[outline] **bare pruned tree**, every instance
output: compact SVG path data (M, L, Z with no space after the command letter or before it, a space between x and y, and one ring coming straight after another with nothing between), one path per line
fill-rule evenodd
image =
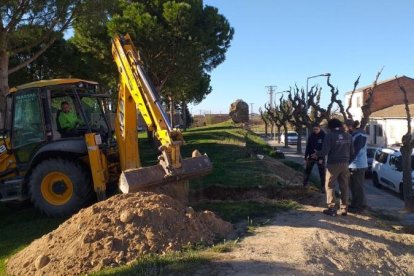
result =
M362 117L361 121L360 128L365 129L366 126L369 122L369 118L372 112L371 108L374 97L376 91L377 85L378 80L383 70L383 68L381 68L381 70L377 72L376 78L375 79L371 87L367 90L368 95L367 99L364 104L361 108L363 114Z
M354 83L354 86L352 91L348 102L348 106L346 110L346 115L347 113L348 118L353 120L353 117L349 110L352 106L352 101L354 94L356 90L357 85L358 86L361 75L359 75L357 79Z
M284 123L282 120L283 117L279 108L275 102L275 106L273 109L269 104L265 104L266 112L270 121L272 121L275 126L276 126L278 139L278 143L281 143L280 134L281 129L284 125Z
M269 116L267 112L263 112L262 108L260 106L259 111L259 112L263 122L264 122L265 126L265 135L267 138L268 134L268 125L270 124L269 120Z
M327 112L331 118L332 114L332 111L335 105L336 104L339 109L339 111L343 117L345 121L346 118L347 120L347 114L346 114L344 106L341 100L338 98L339 92L338 88L335 88L330 81L331 76L329 75L327 78L327 85L330 87L331 97L329 105L328 103Z
M290 123L291 117L292 119L293 108L291 103L288 99L284 99L282 95L279 100L279 104L278 109L280 113L280 122L282 123L284 130L284 147L288 147L288 127Z
M403 188L402 186L404 200L405 204L405 208L407 211L414 212L414 200L412 192L412 158L411 160L412 150L414 145L414 141L412 140L411 127L411 116L409 107L409 103L406 90L404 86L400 83L399 79L395 76L400 90L404 95L404 102L406 114L407 124L407 132L402 138L402 145L400 150L402 157L403 182Z
M288 121L294 126L295 130L298 134L297 147L297 153L302 153L302 148L301 144L302 136L302 132L303 128L307 126L311 121L310 117L307 111L304 88L300 89L295 85L294 89L291 87L289 91L288 98L290 102L293 109L292 112L292 118Z

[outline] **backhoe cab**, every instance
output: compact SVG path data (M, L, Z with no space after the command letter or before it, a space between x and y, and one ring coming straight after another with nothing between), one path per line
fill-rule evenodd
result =
M5 116L5 124L0 142L0 201L23 200L29 197L36 207L48 216L68 216L94 200L106 199L108 189L118 183L121 191L125 193L143 190L150 190L176 196L182 201L187 195L180 192L180 187L185 187L187 180L211 173L212 165L208 157L195 150L190 158L182 159L180 148L184 141L180 131L172 127L165 112L162 108L158 93L150 81L142 67L138 54L129 36L116 36L112 43L112 53L120 74L120 82L115 119L112 125L110 119L108 96L100 93L97 83L79 79L59 79L29 83L12 89L7 97L7 108ZM138 109L142 115L149 130L153 131L160 144L159 164L151 167L141 167L138 145L137 129L137 113Z
M91 162L88 151L87 139L96 139L99 146L108 158L117 159L116 141L112 137L106 109L108 101L108 97L99 93L98 83L77 79L57 79L53 80L33 82L11 89L7 99L7 109L5 119L5 127L0 144L0 201L21 200L30 197L35 206L49 216L64 216L75 212L94 198L94 186L91 180ZM69 107L71 113L78 121L75 127L69 131L61 128L59 118L62 114L62 103L66 103ZM108 185L115 177L110 178L109 172L118 173L116 164L108 167L105 181ZM95 187L99 197L103 197L106 187L100 191Z

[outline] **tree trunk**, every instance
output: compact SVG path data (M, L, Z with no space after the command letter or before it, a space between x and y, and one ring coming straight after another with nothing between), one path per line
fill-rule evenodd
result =
M6 96L8 92L9 89L8 84L8 66L9 58L7 53L5 49L1 49L1 44L0 46L0 129L3 129L4 125L4 119L6 103Z
M172 97L169 97L170 105L169 107L170 111L170 119L171 125L174 129L174 102Z
M401 150L402 158L403 180L403 194L405 205L405 209L410 212L414 212L414 199L412 193L412 168L411 155L412 151L411 140L411 134L406 134L403 138L403 145L400 150Z
M268 125L265 121L265 137L269 136L268 135Z
M271 138L275 137L274 136L274 125L275 124L271 123Z
M286 124L284 127L284 147L287 148L288 148L288 128Z
M183 121L183 129L186 130L187 128L187 106L185 101L182 101L181 108L181 114Z
M301 143L302 137L301 129L299 130L297 130L298 136L297 145L297 149L296 153L301 154L302 152L302 147Z
M281 135L280 134L281 126L277 125L277 134L278 140L277 140L280 145L281 142Z

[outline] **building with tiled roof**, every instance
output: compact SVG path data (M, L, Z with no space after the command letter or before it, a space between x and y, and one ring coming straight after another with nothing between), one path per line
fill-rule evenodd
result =
M378 81L371 107L372 113L370 117L370 122L366 129L369 134L369 143L375 145L384 146L401 143L401 139L407 130L407 125L405 108L404 104L404 95L401 91L395 78ZM362 116L361 106L366 102L369 92L373 86L369 85L357 89L354 94L350 111L355 120L360 120ZM414 117L414 79L406 76L401 76L397 78L401 84L406 90L412 117ZM345 96L344 106L347 106L351 92L347 92Z

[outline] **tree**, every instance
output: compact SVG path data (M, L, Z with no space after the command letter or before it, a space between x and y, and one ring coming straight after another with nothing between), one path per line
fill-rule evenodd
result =
M299 89L296 85L294 89L291 87L289 91L288 98L290 102L293 109L292 116L289 122L294 126L295 130L298 134L297 145L297 153L302 153L302 133L303 127L308 125L311 120L307 111L304 89Z
M361 119L360 126L361 129L365 129L366 126L369 122L369 118L372 112L371 107L376 89L378 80L382 72L383 68L377 72L376 77L371 87L367 88L367 98L361 108L363 114ZM353 116L349 111L352 105L352 100L360 79L361 75L360 74L354 83L354 86L349 99L347 108L345 110L341 101L336 101L339 107L341 113L344 119L344 120L349 119L353 120ZM331 88L331 91L335 91L336 94L337 91L329 81L328 77L328 84Z
M113 35L129 33L138 49L144 66L147 70L151 79L162 95L165 100L169 95L174 101L199 102L211 91L209 72L225 60L225 54L230 45L234 31L225 17L219 13L216 8L209 6L204 6L202 0L189 0L169 1L165 0L153 1L131 1L121 0L108 10L108 15L102 18L98 24L91 24L88 18L75 24L75 32L74 43L80 47L84 53L88 52L99 61L105 64L111 61L109 49L104 46Z
M62 33L71 26L71 24L76 17L81 14L83 1L79 0L49 0L45 1L23 0L18 1L14 0L6 0L1 2L0 7L0 110L0 114L3 114L5 107L5 97L8 92L9 86L8 79L10 74L14 73L27 66L38 58L58 39L62 37ZM12 67L8 67L10 58L15 61Z
M269 121L268 112L263 112L262 108L260 106L259 111L259 112L263 122L264 122L265 126L265 135L267 138L268 134L268 129Z
M283 98L283 96L282 96L279 101L279 108L278 108L280 112L280 122L282 122L284 130L284 147L288 147L288 126L290 121L292 117L293 110L291 102L288 100Z
M411 160L413 145L414 147L414 141L412 140L411 127L411 116L409 107L409 103L406 90L404 86L402 86L397 76L395 78L401 91L404 95L404 103L406 112L407 126L407 133L402 137L402 141L403 145L401 147L402 162L403 178L403 194L405 205L406 210L411 211L409 212L414 212L414 200L412 190L412 158Z
M283 116L281 112L275 101L274 106L276 107L272 108L270 105L266 104L265 105L266 111L265 115L266 114L268 119L272 125L276 126L277 131L278 135L278 143L281 143L281 137L280 132L281 134L281 129L284 125L284 124L283 120L282 122Z

